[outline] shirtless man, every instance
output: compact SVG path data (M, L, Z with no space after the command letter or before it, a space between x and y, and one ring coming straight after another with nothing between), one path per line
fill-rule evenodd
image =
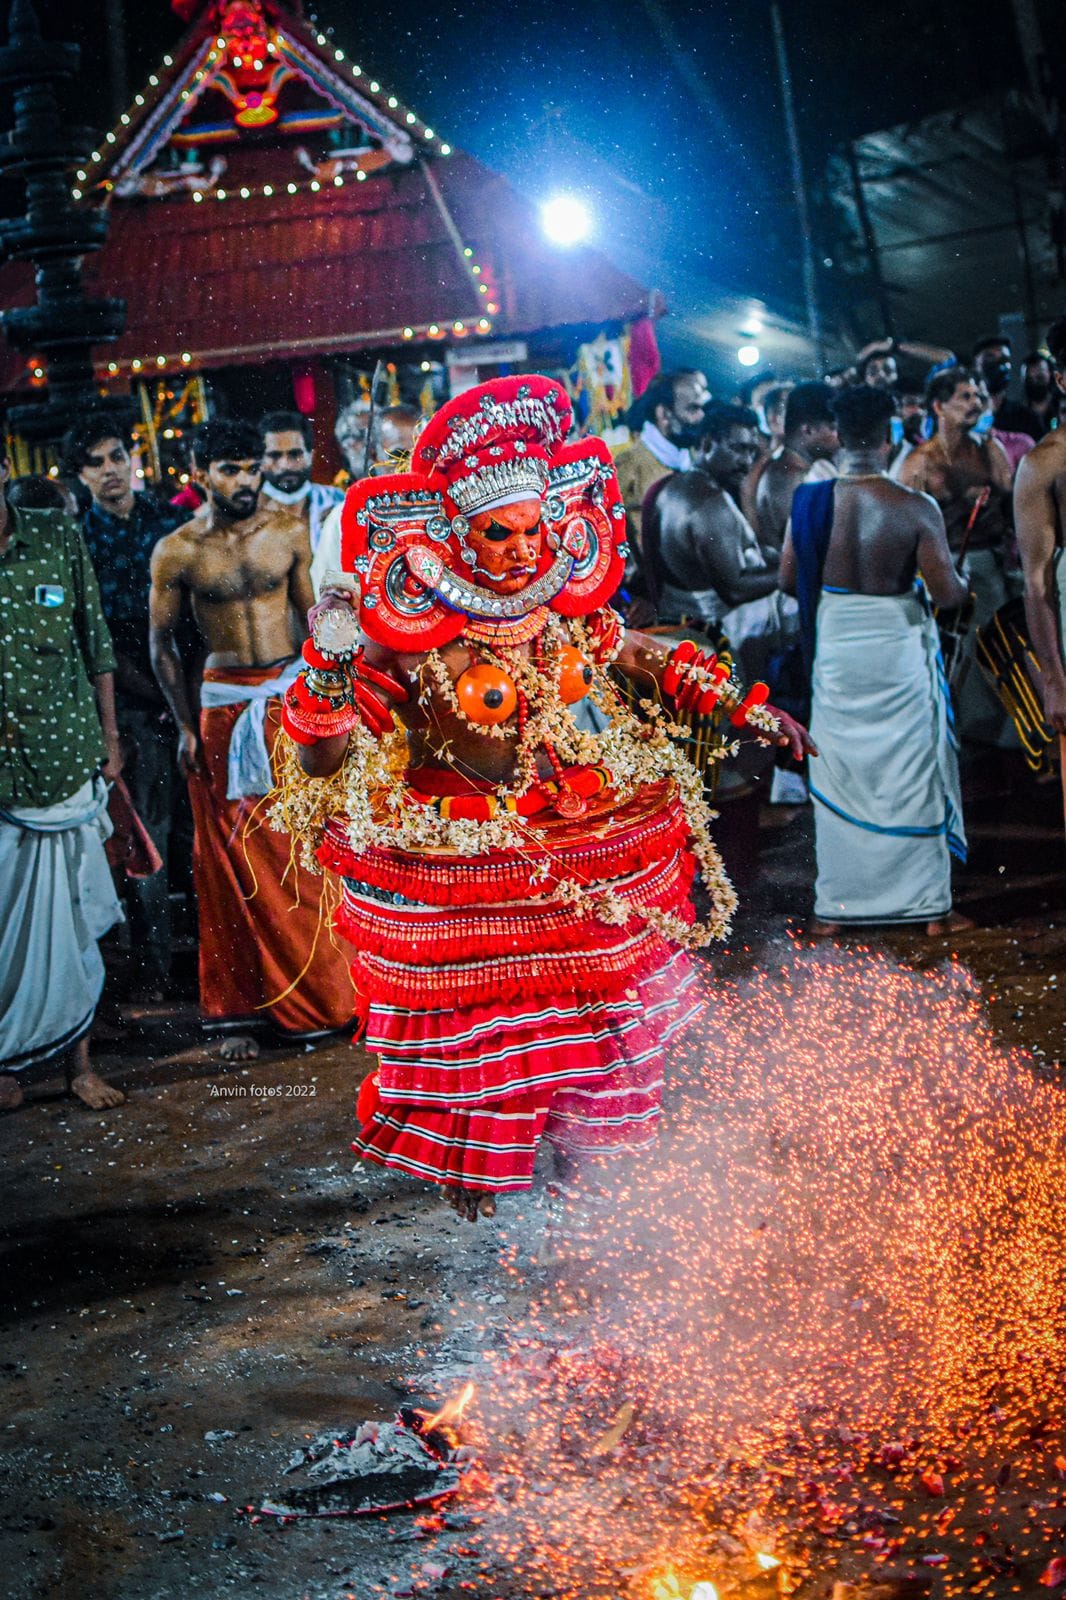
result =
M971 432L984 407L981 385L966 368L953 367L934 375L927 389L927 402L937 425L933 437L915 448L901 465L898 482L932 495L943 513L950 547L956 555L965 545L975 603L972 627L966 642L966 662L958 693L958 718L961 737L975 743L1015 749L1017 740L1005 712L973 660L974 634L1010 596L1006 572L1011 525L1012 472L1008 456L996 438L975 439Z
M941 513L930 497L899 487L886 476L893 397L866 384L845 390L834 403L845 453L839 479L798 489L781 563L781 585L799 597L803 650L812 685L811 730L821 756L810 786L815 809L817 871L814 933L833 936L846 925L921 923L934 936L968 925L951 911L950 851L964 856L957 762L937 660L935 625L926 603L913 592L916 573L920 572L934 604L953 609L966 600L967 586L953 567Z
M1061 736L1066 735L1066 559L1062 554L1066 539L1066 429L1060 428L1047 434L1021 462L1016 479L1014 501L1017 534L1025 580L1025 606L1033 649L1041 664L1043 706L1048 723ZM1050 329L1046 340L1053 364L1053 380L1059 394L1066 399L1066 318L1060 318Z
M803 482L815 461L828 459L835 455L839 442L830 403L834 392L827 384L811 382L798 385L788 393L785 409L784 447L777 455L758 461L742 487L745 514L755 529L763 549L781 552L795 489Z
M312 602L307 531L297 507L260 506L261 442L257 430L245 423L213 420L199 430L195 445L197 472L208 499L192 520L159 542L153 554L150 617L151 661L178 728L178 765L189 782L195 826L194 875L200 921L200 993L204 1015L220 1028L246 1026L266 1009L275 1025L287 1033L305 1035L340 1028L351 1014L351 993L342 961L324 940L309 970L290 993L285 993L301 973L313 942L306 924L318 925L318 897L311 880L300 884L300 907L282 886L288 864L288 843L265 827L246 827L259 798L272 788L271 751L278 723L280 695L297 671L291 615L304 615ZM186 600L207 647L197 725L192 687L178 645L178 625ZM244 1032L222 1046L224 1059L242 1059L258 1053L254 1041Z
M646 502L648 552L658 578L660 622L669 623L687 619L702 626L713 636L726 632L745 672L757 676L765 669L767 655L779 641L769 615L778 585L776 552L763 552L754 531L739 510L740 493L758 452L756 414L742 407L713 403L706 408L702 433L692 450L693 469L664 480L655 496Z

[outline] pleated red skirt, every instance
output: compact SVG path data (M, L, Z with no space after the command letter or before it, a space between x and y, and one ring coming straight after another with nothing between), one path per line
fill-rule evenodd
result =
M700 1010L695 969L686 955L649 925L644 912L663 912L692 921L688 893L694 869L684 815L665 785L653 785L613 812L529 830L530 848L472 857L349 849L342 824L332 826L320 854L344 879L337 929L357 950L351 971L367 1018L367 1043L380 1059L374 1088L359 1098L363 1122L353 1148L371 1160L438 1183L494 1191L528 1188L540 1138L568 1151L606 1156L633 1151L653 1142L661 1097L665 1047ZM584 892L579 905L552 897L557 881L577 882Z

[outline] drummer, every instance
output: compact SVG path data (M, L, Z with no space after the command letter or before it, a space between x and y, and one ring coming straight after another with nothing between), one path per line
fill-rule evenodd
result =
M1002 445L990 435L977 432L986 400L981 384L967 368L954 366L935 373L927 387L927 406L936 423L936 432L909 455L898 473L901 484L930 494L942 510L951 551L958 558L964 546L975 602L971 631L962 644L963 660L958 680L957 723L960 736L966 743L1017 750L1017 734L998 698L983 677L973 658L973 629L985 624L1018 588L1012 590L1008 576L1011 529L1012 468Z
M1058 735L1066 737L1066 557L1063 552L1066 544L1066 427L1049 432L1019 465L1014 497L1016 526L1025 582L1025 606L1031 640L1042 670L1044 711L1047 722ZM1066 397L1066 316L1053 323L1046 338L1053 365L1054 381L1060 393Z

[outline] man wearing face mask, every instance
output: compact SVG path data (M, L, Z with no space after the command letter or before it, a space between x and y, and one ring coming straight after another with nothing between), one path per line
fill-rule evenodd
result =
M987 390L992 414L992 430L1004 447L1014 469L1038 436L1039 422L1028 406L1012 399L1008 392L1013 372L1012 349L1009 339L997 335L981 339L974 347L973 365L976 375L982 379Z
M617 453L615 465L626 511L629 544L639 553L642 549L642 508L645 497L652 485L670 473L687 471L691 464L689 448L693 431L702 423L704 407L709 399L705 375L697 370L659 375L634 403L629 414L629 426L638 436Z
M1023 385L1025 400L1031 414L1033 436L1038 442L1047 433L1059 427L1062 404L1062 397L1056 381L1054 368L1046 351L1035 351L1026 357L1022 364Z
M271 758L280 715L280 696L298 672L291 617L312 605L306 525L294 508L260 506L262 446L258 431L248 423L218 420L206 423L195 436L196 471L208 498L192 520L159 542L151 559L150 638L152 665L178 727L178 764L189 785L195 828L193 870L200 921L200 992L205 1021L214 1029L235 1030L222 1046L223 1059L244 1059L259 1053L247 1026L267 1012L277 1029L304 1036L342 1027L351 1013L351 992L343 962L325 939L304 971L319 915L315 884L289 863L289 844L264 827L247 827L260 799L274 786ZM187 601L207 651L196 717L196 694L178 645L178 624Z
M325 519L332 508L343 500L343 489L312 481L313 449L313 428L307 417L295 412L273 412L262 417L259 424L263 454L263 495L265 501L292 508L305 521L312 555L317 548Z
M973 743L1016 749L1016 737L1009 719L972 658L974 634L1010 596L1007 568L1011 531L1010 500L1013 474L1009 458L997 437L973 433L986 406L983 384L970 370L956 365L934 375L927 388L927 403L937 431L906 458L897 481L933 496L944 515L950 549L957 556L965 544L975 606L972 627L966 641L967 661L959 680L957 719L962 738Z

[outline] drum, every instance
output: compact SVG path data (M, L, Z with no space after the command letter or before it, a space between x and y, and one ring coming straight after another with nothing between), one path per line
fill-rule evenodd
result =
M1008 601L983 625L976 630L975 645L977 658L1016 728L1027 763L1034 772L1045 774L1051 772L1059 741L1044 719L1040 695L1040 668L1030 642L1023 600L1019 597Z
M933 607L933 615L937 625L945 674L950 687L955 690L966 663L966 644L972 625L975 606L975 595L971 592L961 607L951 610Z

